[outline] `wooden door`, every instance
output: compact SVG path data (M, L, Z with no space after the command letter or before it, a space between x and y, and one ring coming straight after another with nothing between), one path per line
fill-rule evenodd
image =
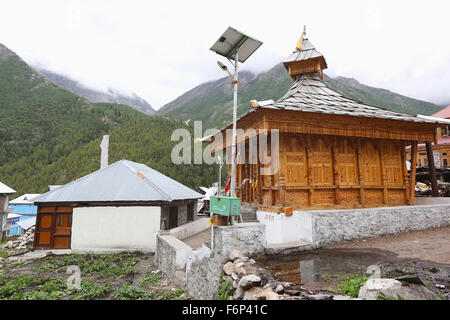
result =
M195 204L191 203L187 205L187 219L188 223L189 221L193 221L194 219L194 205Z
M53 248L63 249L69 249L71 246L71 235L72 213L72 207L57 207L55 214L55 225L53 233Z
M35 235L35 247L42 248L52 248L52 237L53 217L53 213L41 213L41 212L37 215L37 219Z
M71 249L71 236L72 214L72 207L54 207L39 207L37 217L35 236L34 247L38 249L49 249L53 248L60 249Z

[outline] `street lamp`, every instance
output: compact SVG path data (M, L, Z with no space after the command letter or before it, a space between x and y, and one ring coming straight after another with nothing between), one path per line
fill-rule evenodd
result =
M237 197L235 192L236 186L235 176L236 170L236 138L237 102L238 78L238 62L244 63L262 44L262 42L253 38L252 38L233 28L229 27L226 30L210 49L216 53L227 58L232 64L234 59L234 76L230 73L225 65L219 61L217 63L222 70L228 73L234 85L233 125L231 167L231 183L230 187L231 197Z

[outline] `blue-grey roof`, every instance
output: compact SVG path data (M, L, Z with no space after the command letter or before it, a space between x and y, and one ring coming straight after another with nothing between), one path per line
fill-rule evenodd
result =
M34 199L34 203L55 203L62 202L66 203L91 202L150 202L157 201L170 202L176 200L196 199L203 197L199 193L145 165L126 160L121 160L110 165L103 169L99 170L44 194Z

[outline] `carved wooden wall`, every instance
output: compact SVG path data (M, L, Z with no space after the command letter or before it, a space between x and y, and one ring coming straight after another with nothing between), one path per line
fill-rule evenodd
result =
M408 177L405 164L405 141L396 140L376 139L288 133L280 133L280 169L277 174L258 177L258 169L263 167L259 164L244 164L238 165L237 186L237 195L242 198L244 203L251 203L265 209L274 210L284 207L291 207L295 209L348 208L402 205L408 204L409 197L408 187ZM253 187L257 179L257 186L252 188L249 182L242 184L243 180L253 181Z

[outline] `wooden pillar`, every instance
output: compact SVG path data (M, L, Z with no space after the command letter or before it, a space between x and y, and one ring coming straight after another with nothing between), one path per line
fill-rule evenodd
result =
M413 141L412 143L411 152L411 157L410 178L410 188L409 193L410 191L409 204L413 205L415 201L415 194L416 174L417 153L417 141Z
M432 189L432 193L433 197L438 197L439 195L438 191L437 180L436 169L434 159L431 142L426 142L426 147L428 162L429 174L431 182Z
M380 165L382 181L383 189L383 203L386 204L388 203L388 195L387 182L387 178L385 164L382 148L382 141L378 140L377 142L378 154L379 152Z
M313 184L313 156L311 140L311 135L306 135L306 151L307 163L308 171L307 169L308 174L309 194L308 192L309 199L308 197L309 207L313 207L313 195L314 191Z
M357 168L358 178L360 189L360 203L364 208L364 180L363 180L361 167L360 160L360 154L359 156L360 150L360 141L357 137L356 140L356 146L355 150L356 156L356 160Z
M339 186L340 186L339 176L338 159L337 160L338 148L337 139L334 137L332 137L332 149L331 147L332 153L332 158L333 178L333 183L336 189L335 190L335 203L338 207L340 204L340 190Z
M406 202L409 203L410 197L410 193L408 190L408 172L406 164L406 144L404 141L400 144L402 149L402 152L401 157L403 173L403 186L405 189Z

